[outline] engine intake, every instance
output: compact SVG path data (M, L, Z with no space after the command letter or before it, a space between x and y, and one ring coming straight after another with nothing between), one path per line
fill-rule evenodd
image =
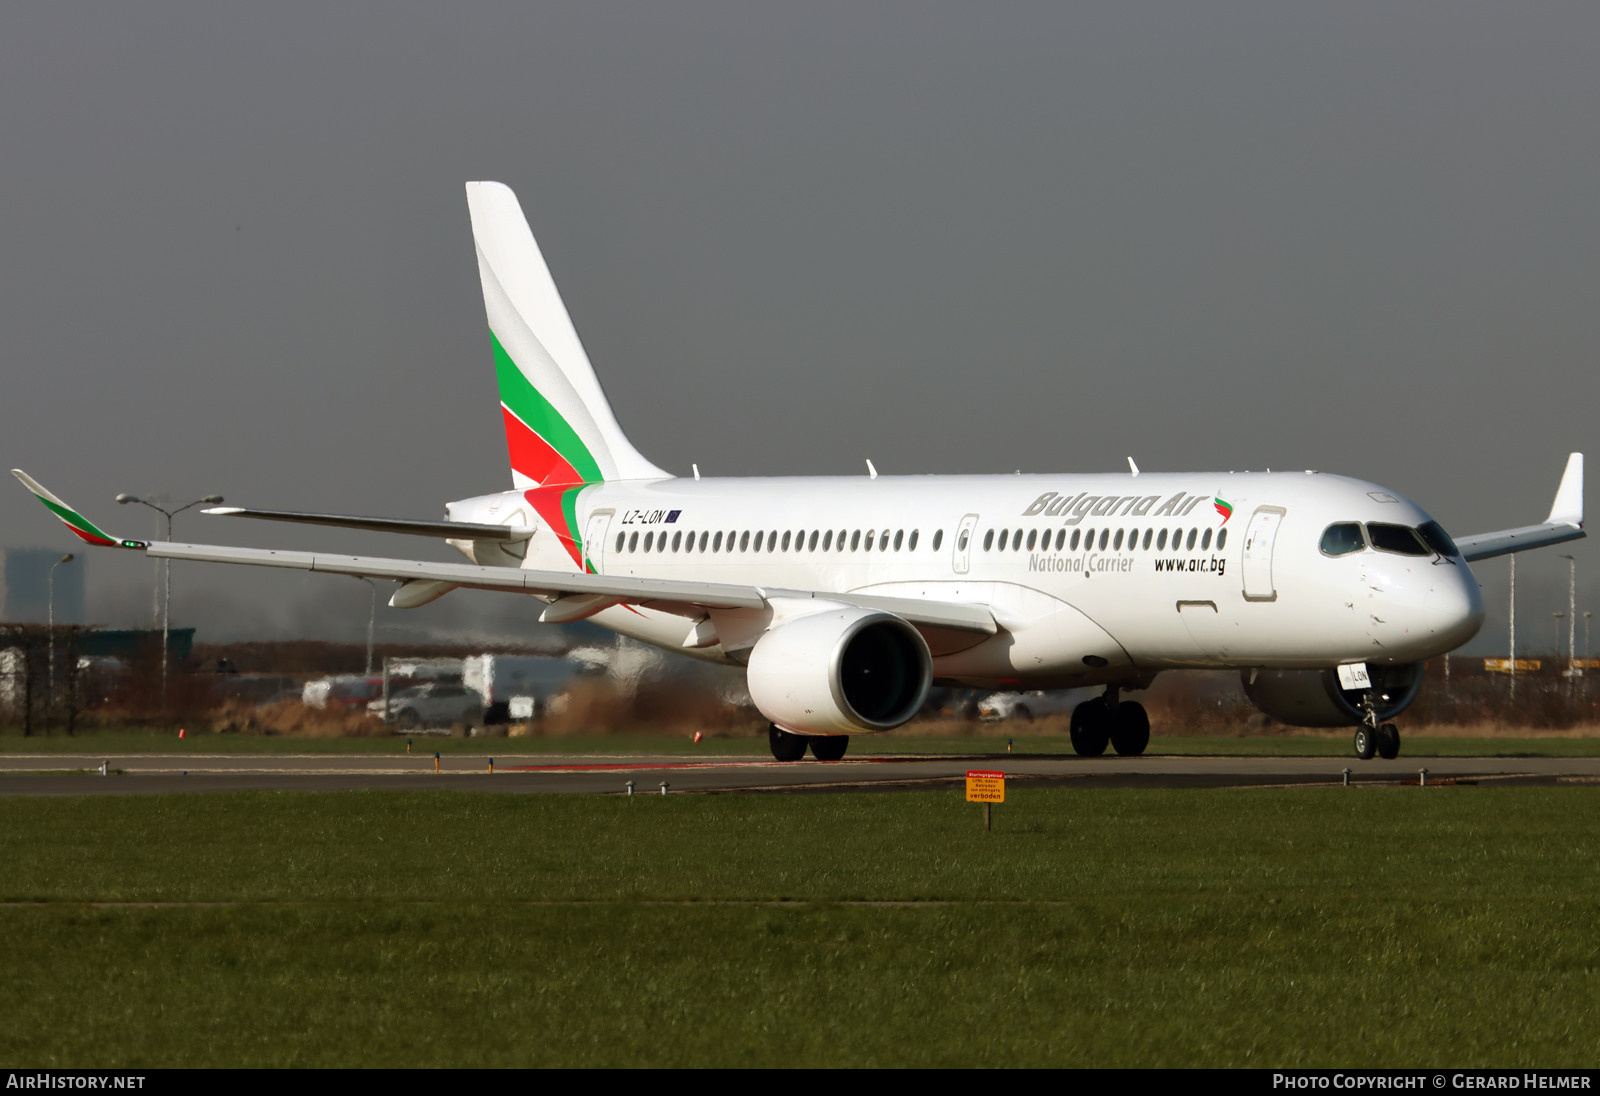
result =
M932 682L931 657L923 637L908 622L892 614L849 606L841 606L784 622L762 635L753 648L748 663L748 689L758 709L773 723L786 730L804 734L853 734L887 730L905 723L921 708Z
M1359 724L1364 716L1362 690L1344 690L1340 686L1336 669L1317 670L1258 670L1252 683L1249 671L1241 675L1246 695L1257 708L1283 723L1299 726L1349 726ZM1410 705L1420 690L1424 676L1424 664L1369 664L1368 671L1373 686L1382 698L1376 706L1379 721L1393 718Z

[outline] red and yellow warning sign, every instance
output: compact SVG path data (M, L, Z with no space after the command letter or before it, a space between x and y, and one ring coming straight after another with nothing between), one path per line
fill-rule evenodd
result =
M969 770L966 774L966 798L967 802L988 803L1003 803L1005 799L1005 772Z

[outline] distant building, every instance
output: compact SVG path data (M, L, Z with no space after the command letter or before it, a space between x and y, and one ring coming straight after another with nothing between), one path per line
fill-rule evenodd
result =
M11 548L0 551L0 621L15 623L30 622L45 623L49 615L51 569L65 552L56 548ZM56 567L54 583L54 613L57 623L85 623L85 559L79 552L73 561Z

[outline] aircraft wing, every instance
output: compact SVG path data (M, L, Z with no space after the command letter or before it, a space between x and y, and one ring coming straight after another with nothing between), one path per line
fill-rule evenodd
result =
M1474 561L1561 543L1585 537L1583 495L1583 453L1571 453L1549 515L1542 524L1454 538L1465 560Z
M14 469L13 473L72 532L87 543L141 551L156 558L266 566L359 577L391 579L402 584L389 603L400 608L417 607L457 588L518 592L541 597L550 601L540 618L549 624L576 621L618 604L646 606L691 617L702 616L706 609L764 609L771 599L815 598L843 602L893 613L920 628L937 628L991 635L999 631L991 611L980 605L822 591L798 590L737 584L531 570L518 568L213 545L202 545L120 538L101 530L25 473Z
M241 517L362 530L446 538L514 540L528 539L534 530L525 527L448 521L434 521L258 509L230 506L207 508L202 514Z

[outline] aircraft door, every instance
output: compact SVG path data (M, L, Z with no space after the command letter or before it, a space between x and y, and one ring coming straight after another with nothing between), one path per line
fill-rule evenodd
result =
M953 540L952 553L953 570L957 574L967 574L970 567L971 543L979 515L969 514L964 516Z
M1276 595L1272 572L1272 558L1276 534L1286 511L1280 507L1260 507L1254 511L1246 531L1242 555L1243 594L1246 601L1275 601Z
M605 541L610 520L614 513L614 509L605 509L594 512L589 518L583 546L584 557L594 573L603 573L603 557L607 549Z

